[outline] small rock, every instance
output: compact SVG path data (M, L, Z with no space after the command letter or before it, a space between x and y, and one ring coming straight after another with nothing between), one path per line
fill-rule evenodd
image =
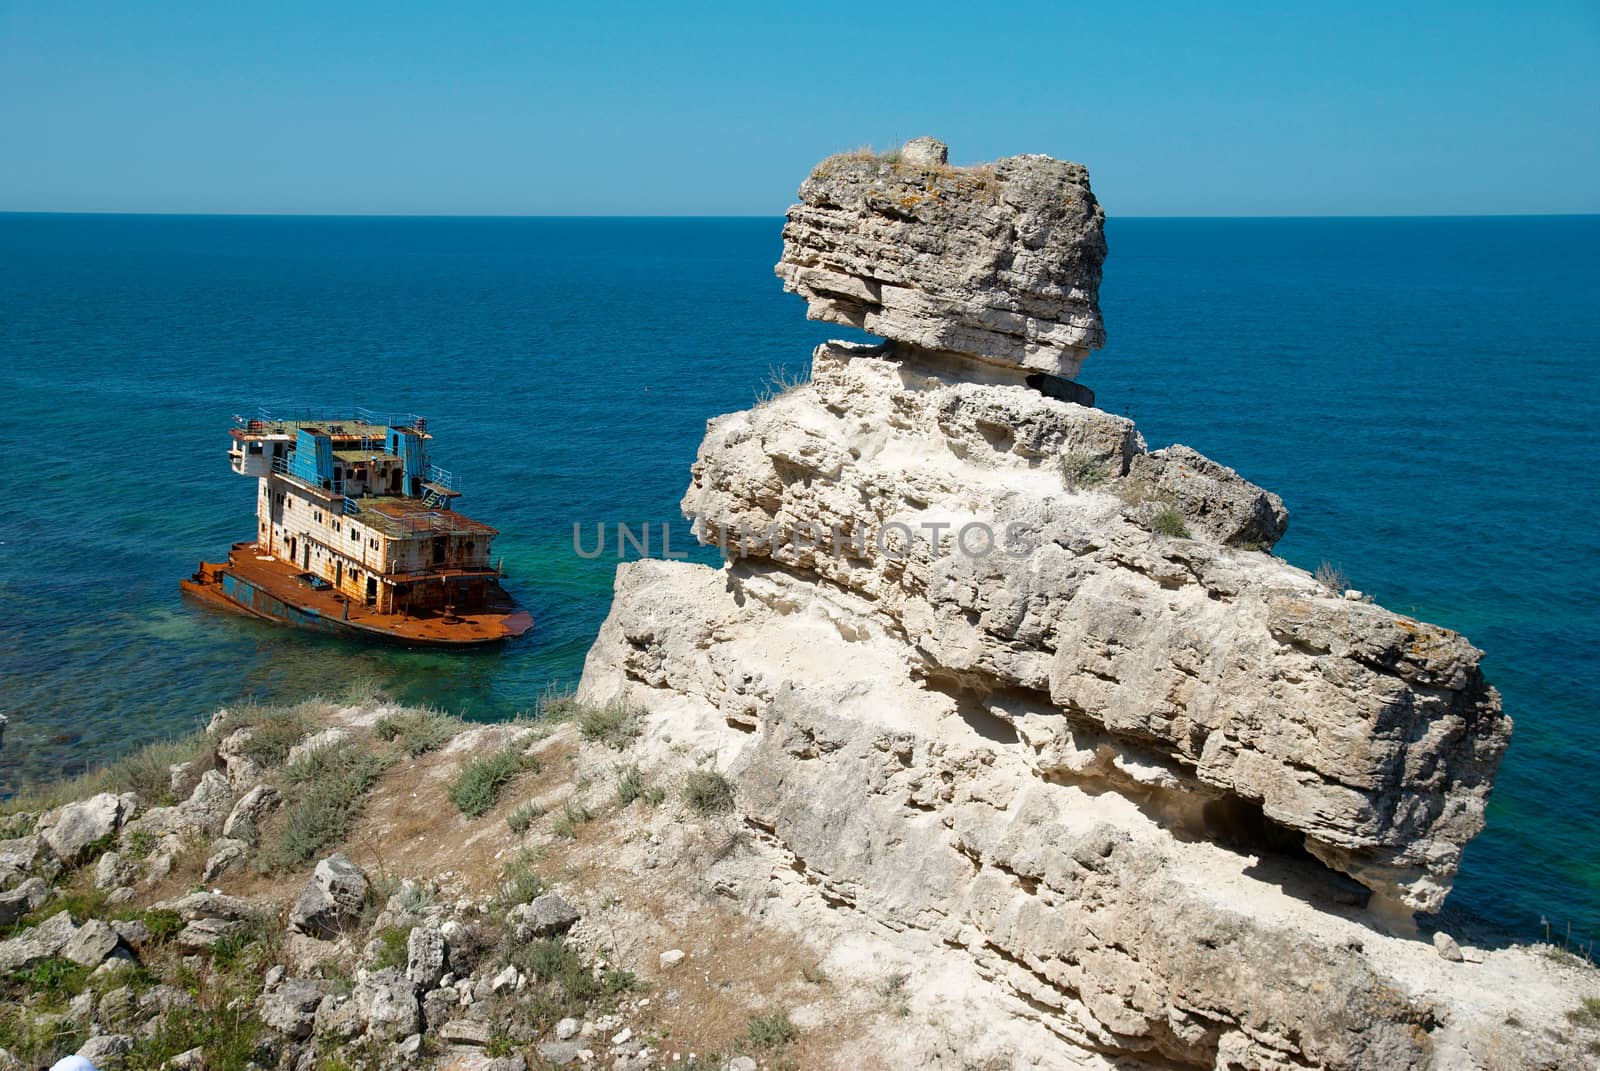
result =
M423 1039L421 1033L416 1033L409 1036L397 1044L395 1050L397 1056L404 1060L413 1060L419 1056L421 1052Z
M264 977L264 989L270 990L280 984L284 979L286 975L286 968L281 965L275 965L269 968Z
M265 772L261 766L245 755L246 746L255 734L251 728L243 727L228 734L218 743L216 751L217 758L231 785L237 792L260 781Z
M1456 962L1464 962L1464 957L1462 951L1453 937L1444 931L1437 931L1433 938L1433 944L1439 956L1447 961Z
M312 1035L317 1012L324 996L320 985L308 979L288 979L275 988L262 1002L261 1018L266 1025L287 1037L297 1040L304 1040Z
M135 949L141 948L151 940L152 934L148 927L141 919L111 921L110 925L124 943Z
M411 983L395 967L368 973L358 981L351 998L361 1020L371 1033L388 1038L402 1038L418 1031L421 1024L420 1008Z
M259 842L260 823L282 801L279 793L269 785L258 785L249 790L235 805L224 822L221 833L224 837L253 844Z
M555 1067L567 1066L577 1062L585 1062L582 1055L586 1051L580 1043L567 1041L543 1042L537 1046L537 1053L544 1062Z
M757 1071L757 1062L753 1058L746 1056L740 1056L730 1059L725 1065L725 1071Z
M219 918L203 918L187 923L174 939L180 947L197 951L211 949L224 939L235 936L245 930L245 925L242 921Z
M197 1046L170 1058L164 1066L167 1071L202 1071L205 1065L203 1048Z
M419 926L412 930L407 940L407 960L406 975L413 984L425 990L434 988L444 976L447 960L447 947L444 935L437 929Z
M564 1041L570 1040L579 1034L581 1027L580 1022L574 1018L568 1017L560 1020L556 1025L555 1031L558 1039Z
M202 874L202 880L209 882L219 877L235 864L243 860L248 853L248 846L244 841L224 838L213 843Z
M102 855L96 863L94 884L97 889L107 891L130 885L136 879L138 871L138 862L116 851L109 851Z
M70 804L60 809L50 827L43 831L43 839L61 862L69 866L77 862L87 849L114 834L130 809L123 798L111 793L100 793L86 800Z
M659 957L659 965L662 970L670 969L676 966L686 958L686 953L678 949L673 949L661 953Z
M188 922L203 919L222 919L243 921L261 918L265 913L264 909L241 898L214 892L193 892L183 896L157 903L153 909L175 912Z
M508 965L490 980L489 987L491 993L497 993L507 989L515 989L520 979L520 973L514 965Z
M353 1039L361 1033L362 1025L359 1011L352 998L330 994L319 1003L314 1020L314 1028L316 1035L337 1041Z
M631 1028L624 1028L610 1038L611 1045L624 1045L633 1037Z
M61 954L66 958L85 967L98 967L119 945L121 936L108 924L99 920L90 920L84 924L64 947Z
M492 1030L489 1024L469 1019L457 1019L446 1022L439 1030L439 1035L442 1040L453 1043L480 1046L486 1046L492 1038Z
M948 147L943 141L930 137L924 136L910 139L901 146L900 157L901 161L908 164L923 166L947 165L948 161Z
M26 880L15 888L0 894L0 929L8 927L39 906L48 898L49 887L41 878L33 877Z
M558 894L548 893L538 897L529 904L518 906L508 913L508 919L518 940L526 941L536 937L550 936L565 931L581 918L580 912Z
M170 764L168 768L169 782L169 790L174 798L186 798L197 785L200 774L197 768L197 762L192 761Z
M0 973L7 973L21 967L60 955L65 947L77 934L79 928L67 912L61 912L8 940L0 942Z
M330 727L309 737L292 747L286 756L285 765L291 765L309 753L341 743L350 738L350 733L342 728Z
M191 794L177 809L179 820L183 827L199 830L208 836L216 836L221 833L222 827L233 806L233 789L227 778L217 770L207 770Z
M442 987L426 992L421 1001L421 1012L425 1026L429 1029L436 1030L450 1019L460 1005L460 997L455 989Z
M104 1034L89 1038L78 1050L77 1055L88 1061L97 1068L106 1066L109 1061L126 1054L132 1050L134 1043L133 1037L123 1034Z
M290 924L292 929L310 936L329 939L337 936L344 926L359 916L367 895L368 883L363 871L342 854L336 854L319 862L306 886L291 911Z

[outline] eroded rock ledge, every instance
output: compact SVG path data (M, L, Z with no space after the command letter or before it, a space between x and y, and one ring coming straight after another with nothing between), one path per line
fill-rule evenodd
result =
M813 319L862 328L886 338L993 363L1072 377L1089 351L1104 344L1104 332L1097 296L1105 253L1104 214L1090 189L1087 170L1081 165L1038 155L1013 156L980 167L950 167L943 144L918 138L902 150L882 156L866 151L836 155L822 162L800 188L800 202L789 209L783 255L776 269L787 289L805 296Z
M1287 523L1281 500L1186 447L1150 453L1130 421L1010 385L969 383L922 361L919 351L826 344L814 356L812 384L754 409L711 421L683 506L732 559L765 559L868 599L871 613L907 644L919 675L973 692L1020 690L1046 714L1029 722L1028 737L1067 778L1096 763L1099 737L1142 753L1151 776L1170 789L1239 799L1305 839L1305 848L1407 910L1437 911L1448 891L1464 843L1480 830L1486 796L1511 727L1478 667L1479 651L1453 633L1329 591L1308 574L1264 553Z

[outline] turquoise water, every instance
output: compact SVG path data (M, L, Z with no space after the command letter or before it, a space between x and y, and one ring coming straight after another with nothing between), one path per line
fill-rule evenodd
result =
M0 215L0 487L0 709L12 718L0 756L0 793L197 724L217 705L242 697L291 698L375 677L401 696L491 720L525 710L551 682L571 684L607 607L614 556L586 562L571 552L572 522L671 522L707 417L749 405L772 365L802 368L814 343L841 332L811 323L770 273L780 247L778 220L260 218ZM1306 568L1329 559L1385 604L1465 631L1478 645L1518 727L1492 801L1489 830L1470 847L1454 904L1534 935L1540 914L1589 934L1600 931L1600 849L1594 844L1600 650L1600 474L1593 465L1600 329L1600 218L1385 220L1112 220L1103 299L1111 342L1084 370L1103 407L1133 414L1154 446L1183 440L1282 494L1293 516L1279 553ZM432 654L358 647L201 610L178 598L176 580L252 532L253 483L228 472L225 437L233 414L301 405L411 410L430 417L436 460L466 477L463 508L497 524L512 585L540 622L532 637L492 653Z

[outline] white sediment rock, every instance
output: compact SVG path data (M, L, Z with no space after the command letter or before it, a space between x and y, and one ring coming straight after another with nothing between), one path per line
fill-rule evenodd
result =
M1459 635L1326 590L1309 575L1265 553L1288 520L1278 497L1184 446L1150 452L1131 421L1031 390L1004 365L1068 372L1101 337L1097 305L1099 214L1078 166L1023 156L983 174L946 168L935 145L915 145L894 161L852 155L823 163L791 213L779 275L812 301L812 317L863 326L894 340L885 346L821 345L808 384L709 423L682 507L704 540L724 547L725 568L647 560L619 566L613 607L587 659L579 699L630 702L649 712L640 747L663 763L679 752L711 757L730 777L751 848L703 875L707 887L768 918L788 912L833 934L894 933L914 961L983 977L994 992L935 991L953 1016L970 997L975 1023L1005 1007L1068 1042L1070 1051L1188 1066L1413 1068L1475 1065L1554 1066L1575 1053L1553 1009L1575 1005L1584 985L1525 950L1489 951L1480 965L1452 961L1410 934L1411 912L1439 909L1483 809L1511 728L1470 644ZM1033 1052L1037 1067L1085 1066L1057 1052ZM1022 313L1016 334L985 317L996 308Z

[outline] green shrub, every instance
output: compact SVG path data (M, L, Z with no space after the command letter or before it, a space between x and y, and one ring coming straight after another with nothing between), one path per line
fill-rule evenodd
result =
M261 766L269 768L285 763L290 750L306 736L307 723L296 708L269 713L248 725L251 733L240 749L244 757Z
M398 741L401 749L410 757L414 758L442 747L457 733L460 724L457 719L433 711L414 710L382 716L373 726L373 732L378 738L387 742Z
M496 894L497 903L505 909L528 903L548 891L548 886L535 870L535 858L531 852L520 851L505 863L502 869L501 881Z
M414 926L389 926L380 931L376 938L380 945L374 960L374 970L390 967L405 969L409 956L408 941Z
M19 1001L0 1004L0 1048L27 1067L43 1068L76 1051L88 1037L87 1027L65 1015L56 1016L38 1015L37 1010L26 1007Z
M575 948L559 938L545 938L518 945L510 950L508 960L534 980L534 987L520 996L536 1019L551 1020L570 1015L581 1019L593 1009L608 1009L615 1006L617 998L638 988L638 979L630 972L613 968L598 972Z
M505 786L524 770L537 767L536 761L524 755L522 743L511 743L492 753L472 759L463 766L449 787L448 795L462 813L469 817L480 817L494 806Z
M570 796L563 804L562 815L556 820L552 831L558 836L570 839L576 839L578 827L591 820L593 816L587 807Z
M11 972L8 980L20 983L52 1005L64 1004L66 1000L83 992L89 973L88 969L64 957L56 956L39 961Z
M732 784L719 772L713 769L698 769L690 773L686 778L681 791L682 799L698 814L706 816L731 810L734 803Z
M786 1010L780 1009L752 1019L749 1024L747 1035L751 1044L760 1049L774 1049L788 1044L798 1037L798 1029L791 1020Z
M527 831L537 819L545 813L542 807L530 801L519 806L507 815L507 825L511 831L519 834Z
M1600 998L1587 997L1583 998L1578 1008L1566 1012L1567 1019L1579 1027L1589 1029L1600 1029Z
M616 793L619 804L625 807L641 797L644 793L644 784L639 766L636 764L620 769Z
M618 701L598 706L588 705L578 712L577 721L580 733L587 741L602 742L611 747L621 749L640 734L640 712Z
M151 935L153 942L163 945L184 928L184 920L178 912L164 909L153 909L143 913L141 918Z
M1157 512L1151 522L1152 528L1157 534L1171 538L1190 538L1190 533L1183 516L1175 507L1167 506Z
M325 846L345 838L360 813L365 796L385 768L385 762L354 741L345 741L317 749L301 757L284 771L285 780L294 786L277 839L263 851L263 861L272 868L295 868L313 860Z
M1062 477L1066 487L1073 491L1091 489L1104 483L1110 477L1105 463L1080 450L1073 450L1060 455L1058 462Z

